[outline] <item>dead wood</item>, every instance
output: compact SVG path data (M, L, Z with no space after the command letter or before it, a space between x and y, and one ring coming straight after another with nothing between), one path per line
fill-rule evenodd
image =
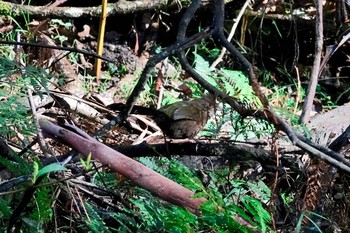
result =
M315 142L323 146L328 146L336 138L346 130L350 123L350 105L349 103L342 106L338 107L323 114L315 115L307 125L311 132L311 136Z
M223 156L226 157L233 161L244 161L253 160L262 161L267 160L270 156L271 152L262 148L258 148L251 146L242 144L222 143L214 143L194 142L182 142L178 143L171 141L165 144L153 144L143 143L136 145L129 145L131 146L124 145L110 146L114 149L130 157L138 157L141 155L154 156L165 155L171 153L171 155L177 155L181 156L190 155Z
M69 18L92 17L99 17L101 13L101 6L89 7L61 7L39 6L35 6L18 4L6 2L1 2L1 7L10 13L15 16L19 16L24 14L28 14L34 17L57 18ZM107 9L107 16L118 15L122 15L140 12L150 10L165 10L171 8L176 8L180 7L177 5L178 1L161 0L151 1L139 1L141 0L132 1L120 0L119 2L113 3L108 4Z
M77 133L54 124L42 118L39 120L40 126L44 133L69 146L85 156L91 154L92 158L97 160L103 165L107 166L114 171L124 176L132 181L137 185L146 189L155 195L160 197L165 200L185 208L194 213L198 213L198 207L206 200L203 198L193 198L194 192L159 174L136 161L126 156L99 142L95 139L82 132Z

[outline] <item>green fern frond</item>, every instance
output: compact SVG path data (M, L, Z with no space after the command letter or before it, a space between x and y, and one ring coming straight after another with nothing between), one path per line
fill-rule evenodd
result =
M12 209L11 211L9 200L8 202L5 198L0 198L0 217L1 215L0 219L4 218L9 219L12 213Z
M42 222L47 222L51 220L53 215L53 213L51 207L53 200L52 192L52 188L48 186L49 187L41 187L36 191L35 196L35 202L36 208L34 208L34 212L31 216L30 219L36 220L40 220Z
M102 218L101 217L89 203L85 202L85 207L89 216L89 219L85 218L85 222L91 231L97 233L105 233L110 232L108 228L105 224Z

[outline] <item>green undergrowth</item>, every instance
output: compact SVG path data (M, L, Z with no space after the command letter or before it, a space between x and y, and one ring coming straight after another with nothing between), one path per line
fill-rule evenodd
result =
M143 189L137 187L134 191L134 196L131 201L136 208L130 209L125 209L125 213L109 213L112 218L119 223L119 227L111 229L104 224L100 217L90 218L89 226L93 225L92 229L104 229L103 232L113 231L120 232L231 232L256 232L257 229L263 232L271 232L271 216L267 209L267 205L272 193L267 186L261 181L255 182L246 182L227 178L232 175L230 170L226 169L218 171L208 171L210 181L205 187L199 178L193 174L190 170L181 163L175 159L169 160L165 158L158 159L142 158L139 160L148 167L160 173L191 190L195 191L195 197L203 197L209 200L200 207L201 215L195 215L182 208L162 201ZM250 224L252 228L248 228L237 221L238 217ZM93 216L98 212L94 211Z
M257 232L272 232L271 192L264 180L248 181L236 178L237 168L228 167L224 169L199 171L189 169L176 159L163 158L159 159L141 158L140 161L148 167L195 192L195 197L203 197L207 200L200 208L200 215L195 215L182 208L166 203L143 189L135 186L129 182L117 182L115 174L109 171L94 173L89 180L92 184L118 191L133 203L130 207L118 206L122 211L111 210L92 198L80 199L68 191L70 198L74 199L76 209L64 205L67 203L57 203L58 196L56 192L59 188L68 189L65 183L46 185L38 188L26 209L20 217L22 221L21 230L25 232L45 232L53 226L57 227L57 221L62 223L62 231L68 229L71 223L82 232ZM28 87L41 97L48 89L48 83L54 80L44 68L25 64L26 54L21 54L20 60L11 46L1 46L0 51L0 137L12 140L18 134L23 135L23 139L15 141L22 147L28 144L32 136L37 133L27 98ZM220 53L219 49L208 49L208 45L202 42L192 50L187 51L195 70L209 83L234 98L247 108L262 110L262 105L254 93L248 79L242 71L228 68L211 68L208 60L212 60ZM274 129L268 122L250 117L242 117L227 104L218 103L215 116L209 121L201 135L212 138L220 138L225 130L225 138L244 141L253 138L270 137ZM12 159L0 157L0 164L8 169L13 177L30 176L22 185L16 186L17 192L0 196L0 231L4 232L12 213L22 197L24 189L32 185L38 174L45 175L49 173L65 170L58 165L43 168L35 164L37 154L31 151L20 157L14 154ZM295 92L299 93L299 99L305 98L305 90L292 80L290 86L281 86L272 79L270 73L266 72L263 81L264 86L268 87L267 97L278 114L286 119L293 125L298 125L298 115L301 105L295 101ZM158 74L154 72L140 97L142 104L154 104L155 78ZM192 89L193 97L200 98L204 91L199 85L190 79L181 80ZM166 90L162 105L169 104L180 100L173 91ZM117 73L121 75L128 73L122 68L109 65L107 77ZM86 74L83 81L85 90L90 90L95 85L94 79ZM133 81L123 86L120 91L127 96L137 81ZM94 169L89 158L79 162L83 170ZM105 92L110 79L106 78L99 88L99 92ZM52 37L62 44L68 39L62 35ZM331 105L327 94L320 92L321 99ZM55 24L70 28L71 25L55 19ZM291 204L292 196L283 196L286 205ZM70 54L70 62L77 63L77 54ZM205 183L199 173L204 172L207 177ZM175 67L179 67L175 59L170 58ZM46 176L42 183L46 184L51 180ZM14 34L9 33L6 38L14 38ZM56 214L56 210L61 210L63 214Z

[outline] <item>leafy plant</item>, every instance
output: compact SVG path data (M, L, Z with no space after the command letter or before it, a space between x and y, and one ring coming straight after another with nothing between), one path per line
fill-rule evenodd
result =
M314 212L313 212L305 211L307 212L302 212L299 218L297 225L295 229L295 233L303 232L302 229L303 220L306 220L311 223L309 228L307 229L314 232L318 232L322 233L323 232L320 228L314 221L313 217L320 218L318 219L323 219L328 221L328 219L323 216L320 215Z
M52 219L53 213L51 206L53 201L52 188L52 187L47 186L45 187L41 187L36 191L35 196L35 208L33 208L33 212L30 216L30 220L35 220L41 223L41 225L46 222L50 221Z
M85 202L84 204L88 214L89 215L85 217L85 222L90 230L93 232L97 233L101 233L110 232L110 230L105 225L104 221L96 211L89 203Z
M222 69L218 71L210 67L208 61L204 59L201 55L194 53L194 58L195 70L207 81L211 84L239 101L249 107L256 108L260 108L261 104L259 100L255 95L247 77L240 71L236 71L227 69ZM231 122L232 131L229 131L229 135L233 138L238 140L242 140L261 136L263 134L271 134L271 127L265 122L252 119L242 119L238 113L234 113L229 106L225 104L217 108L221 108L223 113L222 115L216 113L216 118L209 121L206 128L206 132L201 133L200 135L215 137L220 133L221 129L227 122ZM196 84L192 84L191 88L195 89ZM229 114L224 114L225 113L231 113Z
M68 41L68 37L59 33L59 27L61 27L67 30L69 30L73 27L72 23L68 22L64 22L63 20L59 19L52 19L50 22L50 27L57 32L52 37L52 38L59 41L61 46L62 46L64 42Z
M210 67L208 62L203 57L198 54L194 54L195 60L194 59L195 66L195 70L207 81L214 86L236 99L244 103L249 104L253 106L261 106L250 85L248 79L241 71L237 71L226 69L221 69L220 71L216 71L216 69Z
M175 160L169 160L163 157L159 160L142 158L141 161L151 168L163 174L186 187L195 191L197 197L204 197L208 199L201 207L202 217L195 216L180 208L168 204L164 204L144 190L139 189L138 194L139 198L132 201L139 209L142 221L140 225L126 226L129 230L136 226L148 232L158 230L173 232L195 232L213 230L217 232L253 232L249 228L240 225L233 216L240 216L263 232L271 231L270 226L271 216L264 206L270 200L271 192L267 186L262 182L254 183L238 181L230 181L226 178L231 173L226 170L219 172L210 172L211 181L207 189L205 188L200 180L186 167L181 163ZM231 186L231 191L225 195L218 186ZM250 197L253 192L256 197Z
M138 200L134 199L132 202L139 210L140 218L142 215L142 224L139 225L137 229L148 232L160 231L171 232L197 232L193 230L198 226L197 217L185 210L179 207L173 206L163 206L158 200L150 196L146 199L142 199Z
M17 62L9 60L9 57L0 57L0 78L1 82L0 87L0 97L2 100L0 103L0 108L1 112L0 117L0 124L1 126L0 131L1 135L13 135L16 131L26 135L35 131L33 122L29 117L27 96L25 96L28 86L33 88L40 96L43 92L43 88L48 93L47 83L51 76L44 68L38 69L32 66L23 66ZM3 51L6 55L10 55L4 51Z
M89 170L91 167L92 166L91 161L91 154L90 152L86 158L86 160L85 162L83 158L80 158L80 161L86 170Z
M51 19L51 26L54 27L61 26L65 28L66 29L71 29L73 26L74 25L70 22L64 22L63 20L59 19Z
M57 163L53 163L46 166L45 166L39 170L37 170L38 165L36 164L38 163L34 162L34 170L33 175L35 179L37 179L42 176L46 175L52 172L59 171L63 171L68 170L65 167ZM35 182L36 181L32 182L35 183Z

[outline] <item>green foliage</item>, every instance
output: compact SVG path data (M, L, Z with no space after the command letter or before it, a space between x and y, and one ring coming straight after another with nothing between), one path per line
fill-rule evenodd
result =
M12 209L11 211L9 200L5 199L5 197L0 197L0 219L7 218L5 219L9 219L12 213ZM0 225L2 225L1 223L0 221Z
M118 183L116 178L116 174L113 172L99 172L98 175L94 175L94 179L90 182L92 183L99 186L103 186L107 188L114 189L118 188Z
M210 67L208 62L200 55L194 52L194 58L195 70L207 81L211 84L229 95L248 107L255 108L260 108L261 104L258 98L256 97L247 77L240 71L225 69L217 70ZM222 115L216 113L216 118L211 120L205 129L208 131L200 134L202 136L207 136L216 137L220 132L222 127L230 121L231 126L231 130L228 132L231 138L238 140L245 140L250 138L259 137L264 134L270 134L272 129L267 122L250 118L248 119L242 119L238 113L232 111L230 106L225 103L222 107ZM195 90L199 90L197 86L195 89L196 84L192 84L191 87Z
M200 43L194 46L194 54L199 54L204 57L205 57L209 60L213 60L216 59L219 55L221 51L221 49L215 46L214 48L212 44L215 41L209 40L201 40ZM198 30L201 31L201 29Z
M152 196L147 192L140 189L138 194L139 198L132 201L138 208L140 212L141 223L137 224L125 224L121 226L120 231L129 232L133 229L141 229L146 232L152 232L158 230L166 232L197 232L204 231L227 232L255 232L241 225L235 220L234 216L239 216L243 218L255 227L263 232L271 232L270 224L271 220L271 216L264 206L270 200L271 192L269 188L262 182L253 183L226 179L231 173L227 170L222 170L218 172L210 172L210 182L208 188L205 188L200 180L182 164L175 160L169 160L165 158L155 159L141 158L141 162L145 164L152 169L163 174L171 179L196 192L196 197L204 197L209 200L201 206L201 211L202 215L199 217L187 212L181 208L160 202L159 199ZM222 193L220 186L224 186L231 187L231 191L226 194ZM123 218L128 218L125 214Z
M222 199L220 194L218 195L218 190L215 184L223 179L215 173L211 174L212 181L210 185L212 189L212 196L217 199L214 203L224 203L219 206L212 205L214 209L225 209L224 213L219 213L222 215L228 217L235 215L239 216L246 220L259 229L263 232L267 232L267 230L271 230L268 226L271 220L271 217L269 213L264 207L263 205L267 203L270 199L271 193L268 187L262 182L254 183L231 180L230 182L231 186L231 191ZM234 228L221 229L224 230L229 230ZM254 198L249 195L254 193ZM236 222L232 227L235 227Z
M174 97L173 93L164 92L162 103L162 106L164 106L177 102L182 100L179 98Z
M18 80L13 81L9 78L13 75L18 71L18 63L9 61L3 57L0 57L0 99L3 101L0 101L0 135L10 135L15 132L12 130L16 129L22 133L27 134L33 131L32 125L28 124L27 109L24 104L22 100L26 98L22 91L17 89L17 84L22 82Z
M205 226L205 228L210 229L215 229L216 232L255 232L251 230L239 224L234 218L234 216L238 216L234 213L237 212L231 207L233 206L225 206L225 209L221 210L218 210L218 206L214 203L211 201L209 201L204 204L203 204L201 209L203 214L203 218L202 216L200 220L200 225Z
M265 135L270 135L274 128L265 121L255 119L250 117L242 118L237 112L233 111L231 107L227 104L223 104L218 106L221 110L216 113L215 118L212 118L207 124L204 131L199 134L201 136L205 136L216 137L222 133L224 128L227 133L228 134L224 136L228 136L233 140L247 140L253 138L259 138Z
M216 70L215 69L210 67L209 62L203 58L203 57L196 53L194 53L194 63L196 72L200 75L211 84L214 86L217 86L215 80L215 73L212 73Z
M117 66L116 64L112 63L107 63L108 71L109 74L111 75L119 78L128 73L127 67L125 65Z
M61 26L68 30L72 28L73 26L71 22L64 22L63 20L59 19L51 19L51 25L49 26L58 27L56 26Z
M0 164L1 164L7 168L10 172L16 176L19 176L32 173L32 171L31 164L25 159L21 157L17 156L17 154L13 154L14 161L12 161L4 157L0 156Z
M147 199L133 200L132 199L132 203L139 209L140 219L142 215L142 224L138 226L138 230L141 230L145 232L153 232L157 231L168 232L198 232L193 229L198 227L197 217L180 207L174 206L163 206L159 201L159 200L149 195Z
M30 84L38 94L41 94L43 89L47 92L49 92L48 85L48 81L53 77L43 68L38 68L31 66L26 66L22 75L23 75L23 80L19 79L20 82L18 84L19 86L26 85Z
M93 90L94 82L95 77L91 76L87 74L85 76L84 74L83 84L82 84L84 91L85 91L89 92Z
M35 131L35 128L33 122L30 118L27 97L24 93L27 93L28 87L32 87L40 96L44 89L44 91L48 92L47 82L51 77L44 68L36 68L32 66L28 66L24 67L17 62L9 60L12 56L10 51L2 50L4 56L0 58L0 97L2 101L0 101L0 135L13 135L16 131L26 135Z
M0 98L6 99L8 101L0 101L0 135L8 135L10 136L15 134L14 128L15 129L22 133L26 135L34 130L32 123L31 119L28 119L26 107L20 102L21 98L26 98L21 94L12 94L10 91L0 90Z
M51 194L52 194L52 187L40 187L35 193L35 197L30 205L35 208L30 208L33 212L28 214L30 217L23 218L23 220L26 224L27 232L44 232L42 228L43 228L44 224L51 220L52 216L52 212L51 207L53 198ZM54 163L54 165L49 165L39 170L36 161L31 165L27 160L14 154L13 157L15 160L15 162L2 157L0 157L0 163L6 167L16 176L20 176L32 173L35 175L36 173L36 178L48 173L48 172L58 170ZM7 220L12 212L11 205L8 204L7 203L16 196L7 195L0 198L0 212ZM31 185L33 184L33 181L29 183L28 182L16 187L18 189L24 186ZM6 205L6 207L1 207L2 205Z
M83 166L84 166L85 170L89 170L92 166L91 161L91 154L90 152L86 158L86 160L85 162L83 158L80 158L80 161Z
M35 196L29 206L34 208L28 208L28 211L33 211L24 215L29 217L23 217L22 219L25 224L23 228L27 232L44 232L44 228L45 224L51 221L53 215L51 207L53 199L52 194L52 187L41 187L35 192ZM15 162L14 162L0 156L0 163L9 169L15 176L19 176L32 173L37 174L36 177L38 177L47 173L56 169L50 169L50 165L38 171L38 165L33 164L34 169L31 168L31 164L26 159L13 155ZM22 198L22 195L16 194L14 195L8 195L0 197L0 215L5 219L9 219L12 212L10 201L17 198ZM29 183L28 182L16 187L17 189L25 187L33 184L33 181Z
M338 95L337 99L333 102L331 97L329 92L328 94L327 92L324 88L319 85L317 85L316 90L316 96L323 104L323 108L327 109L332 108L330 109L337 107L337 105L336 103L342 98L344 94L347 94L348 96L349 90L347 90L342 93Z
M73 26L71 22L64 22L63 20L59 19L52 19L50 22L50 27L56 30L57 33L60 30L57 30L60 27L62 27L66 29L66 30L70 30ZM68 37L64 35L60 35L59 33L52 35L52 38L57 41L59 41L61 46L65 43L64 42L68 41Z
M257 98L256 98L252 88L249 84L249 81L241 71L236 71L224 69L221 70L222 76L220 76L220 81L222 81L226 90L229 95L233 96L242 102L247 101L257 101Z
M279 28L278 27L277 22L276 24L276 20L272 20L272 25L274 26L277 33L280 38L284 38L283 37Z
M195 59L194 62L195 66L195 70L207 81L214 86L236 99L242 102L242 103L246 103L252 106L261 106L261 105L257 97L255 96L251 86L249 84L249 80L241 71L237 71L225 69L221 69L220 71L216 71L216 69L210 67L208 62L203 57L198 54L194 54Z
M180 162L179 161L174 159L169 161L165 158L163 158L162 161L165 164L167 164L168 168L166 172L162 173L165 175L176 182L183 185L187 188L196 192L199 191L203 191L204 187L202 183L198 177L194 176L194 174L185 166Z
M35 194L35 206L33 214L31 214L30 219L38 221L43 223L46 222L50 221L53 215L53 213L51 207L53 199L52 192L52 187L47 186L45 187L39 187Z
M54 163L50 164L42 168L36 173L34 175L35 178L37 179L42 176L51 173L49 172L62 171L67 170L66 168L58 163ZM36 164L35 162L34 164Z
M314 212L307 211L303 212L302 212L300 216L295 229L295 233L304 232L303 230L305 230L302 226L304 217L309 222L311 223L309 224L308 225L307 230L314 232L318 232L322 233L323 232L314 220L317 219L322 219L328 221L330 220L327 218Z
M116 212L118 213L111 213L111 217L117 221L119 223L120 227L117 227L119 228L114 231L116 232L126 232L131 233L135 232L139 225L136 221L135 218L130 216L132 214L126 213L122 213ZM125 212L131 212L129 211L125 210L127 211Z
M11 5L5 2L1 1L0 2L0 15L4 16L9 15L13 14L12 13L12 9Z
M88 227L92 232L97 233L106 233L111 231L106 226L103 220L100 216L96 211L89 203L85 202L85 207L87 211L89 217L85 217L85 222Z
M195 191L199 191L204 189L204 187L199 179L185 166L180 162L175 159L170 160L164 157L159 159L157 158L147 158L143 157L138 160L149 168L157 172L162 174L176 182L179 183L189 189Z
M1 47L0 52L2 56L0 56L0 84L0 135L10 137L17 135L19 133L26 136L32 135L36 130L31 114L28 101L26 94L29 88L31 88L40 95L44 92L48 92L47 82L51 77L44 68L36 68L32 66L24 66L14 60L14 51L8 48ZM52 218L52 212L51 207L53 199L52 195L52 191L50 187L39 187L35 194L35 197L29 205L28 212L23 215L27 217L20 218L24 221L23 228L26 232L44 232L44 227ZM8 159L0 156L0 163L6 167L15 176L27 175L32 173L34 174L32 182L35 182L35 179L50 172L63 169L56 164L50 165L39 170L39 164L30 162L26 156L20 157L16 154L12 154L13 159ZM7 201L11 201L7 208L2 208L1 214L8 219L9 215L12 211L12 201L23 197L18 194L6 195ZM28 182L16 187L17 189L33 184ZM6 203L2 196L0 205ZM31 161L36 158L31 155ZM26 138L22 141L27 142Z
M34 160L33 167L33 179L32 183L34 184L36 181L39 170L39 164L35 161Z
M27 217L23 217L22 220L25 223L26 227L22 227L23 231L23 232L38 233L43 233L46 231L43 228L43 223L39 221L31 219Z

